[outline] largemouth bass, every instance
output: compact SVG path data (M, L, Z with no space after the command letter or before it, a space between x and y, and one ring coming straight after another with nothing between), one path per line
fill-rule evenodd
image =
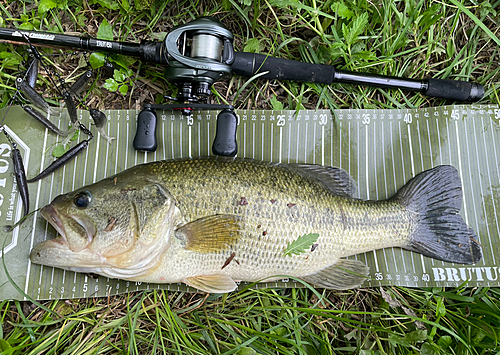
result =
M235 281L257 281L279 275L289 275L324 288L345 289L360 286L368 276L368 267L359 261L343 259L348 256L386 247L399 247L414 251L435 259L464 264L476 263L482 256L474 231L466 225L459 213L462 200L461 181L456 169L450 166L439 166L415 176L391 199L380 201L366 201L353 198L355 183L343 169L315 165L266 163L245 159L219 158L161 161L137 166L96 183L57 197L41 210L41 214L59 233L58 238L41 242L32 250L31 260L35 263L133 281L164 283L182 282L205 292L229 292L237 287ZM285 255L287 248L300 237L309 234L318 234L314 244L297 254Z

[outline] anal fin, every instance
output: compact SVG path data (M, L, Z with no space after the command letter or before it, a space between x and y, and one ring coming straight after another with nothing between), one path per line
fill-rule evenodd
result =
M182 281L189 286L208 293L227 293L233 291L237 288L237 285L231 277L225 275L219 274L214 275L203 275L192 277L188 277Z
M309 275L300 278L303 280L319 287L330 289L343 290L359 287L369 276L369 267L359 261L354 260L340 259L337 263L314 274Z

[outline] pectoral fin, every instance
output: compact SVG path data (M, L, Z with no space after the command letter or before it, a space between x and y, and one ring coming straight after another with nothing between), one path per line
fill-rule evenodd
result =
M189 286L208 293L227 293L236 290L237 286L233 279L228 276L224 275L200 275L202 276L191 277L184 279L183 282Z
M190 222L177 229L175 235L183 244L186 250L189 250L203 253L216 252L227 249L239 238L240 232L240 224L241 218L234 215L213 215Z
M359 261L354 260L340 259L337 263L314 274L308 275L301 278L305 281L320 287L339 290L344 290L358 287L368 278L369 272L369 267Z

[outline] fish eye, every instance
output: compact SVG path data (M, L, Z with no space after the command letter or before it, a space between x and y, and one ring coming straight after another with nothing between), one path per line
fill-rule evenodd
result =
M89 204L91 199L91 195L90 193L86 191L83 191L76 194L73 201L76 206L80 208L86 208Z

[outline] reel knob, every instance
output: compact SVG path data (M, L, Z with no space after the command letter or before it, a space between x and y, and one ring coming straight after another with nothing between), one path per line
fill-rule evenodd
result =
M204 82L201 82L197 84L196 89L196 95L200 97L206 97L210 95L210 86L208 83Z
M223 109L219 114L217 118L217 122L216 135L213 142L212 149L213 154L217 155L224 156L234 157L237 153L238 146L236 137L238 121L237 117L233 110L229 109Z
M139 113L137 123L137 129L136 134L133 141L133 146L135 150L143 151L147 151L154 152L157 148L156 128L157 122L157 117L155 112L149 104L145 104L143 110Z

